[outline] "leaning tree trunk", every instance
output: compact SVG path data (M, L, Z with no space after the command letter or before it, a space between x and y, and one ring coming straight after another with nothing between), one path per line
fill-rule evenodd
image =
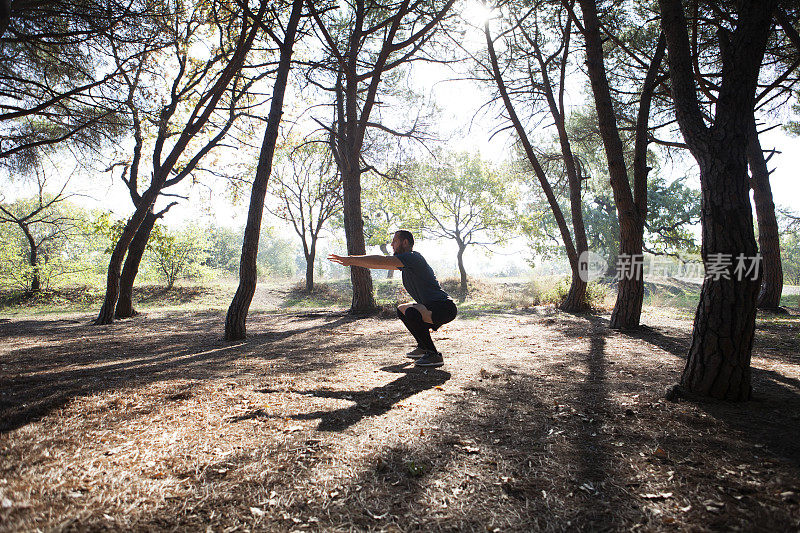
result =
M609 174L620 225L620 256L635 263L641 261L645 214L631 190L624 154L624 150L617 123L604 62L603 43L597 11L596 0L579 0L584 18L584 28L583 33L586 46L586 63L594 97L599 129L605 150ZM640 269L635 268L630 272L626 272L628 279L619 278L617 299L609 326L613 329L638 329L641 313L643 290L643 277ZM646 199L643 208L646 210Z
M466 298L468 290L468 283L467 274L464 266L463 257L466 247L463 243L459 242L458 244L457 261L460 275L460 279L459 300L463 302Z
M566 297L559 305L560 309L567 312L581 312L588 311L590 307L587 298L587 286L588 278L581 273L587 272L585 263L588 258L588 244L582 210L583 204L581 189L582 177L576 164L562 116L557 111L554 100L551 94L550 99L554 110L552 114L558 117L557 127L559 132L560 141L568 177L570 202L575 248L567 246L567 253L572 273L570 289Z
M576 229L578 239L584 239L579 241L579 247L583 247L581 252L577 251L562 211L551 186L534 150L522 123L515 110L504 82L487 20L484 24L484 32L492 70L492 75L496 83L506 110L523 147L527 158L535 172L558 226L573 273L572 286L566 300L561 305L564 310L575 310L584 309L587 305L585 298L585 281L580 278L580 255L583 250L589 251L586 241L581 209L573 212L573 223ZM570 197L574 209L574 201L580 197L580 179L577 183L571 182ZM571 151L567 150L565 155L569 158L568 164L573 166L572 178L577 178L577 171L574 167L574 159L571 155ZM565 129L561 138L562 142L567 138ZM563 127L563 120L558 123Z
M388 250L387 243L383 243L378 246L379 247L383 254L387 256L391 255ZM393 269L389 269L388 271L387 269L387 279L393 279L394 275L394 271Z
M109 262L107 277L105 298L98 317L94 323L100 325L112 323L120 289L120 277L124 258L135 235L151 208L163 185L163 179L154 182L142 196L139 204L125 226L112 252Z
M565 128L561 136L562 152L565 158L569 183L569 190L575 247L574 253L570 247L567 252L572 273L570 289L564 300L559 304L559 308L566 312L581 312L588 311L590 306L587 297L587 285L588 279L582 272L587 272L585 262L588 258L588 245L582 211L581 178L578 173ZM559 132L563 127L563 121L559 126Z
M150 237L153 228L158 217L151 211L147 212L144 220L140 226L130 244L126 257L120 278L120 286L118 299L115 311L115 318L128 318L136 315L137 313L133 307L132 298L132 293L133 287L145 249Z
M246 317L256 288L257 278L257 267L256 263L264 202L278 135L283 103L298 22L300 18L303 0L294 0L281 51L267 124L252 189L247 221L243 241L239 275L239 285L226 315L224 339L229 340L243 340L246 336Z
M348 255L364 255L366 252L361 205L361 195L360 172L358 165L359 157L356 153L351 159L355 164L344 170L342 174L344 224ZM373 313L377 307L374 299L372 278L369 269L354 266L350 268L352 288L353 292L350 313L356 315Z
M783 284L783 273L780 254L779 232L769 178L769 172L762 148L760 144L756 127L755 118L753 118L750 127L747 155L751 176L751 182L758 226L758 241L761 258L762 282L757 302L757 308L779 310Z

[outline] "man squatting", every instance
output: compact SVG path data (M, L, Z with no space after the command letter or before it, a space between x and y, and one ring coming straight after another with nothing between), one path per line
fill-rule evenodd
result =
M401 270L403 286L416 302L401 304L397 309L398 316L416 340L418 346L407 354L408 358L416 359L416 367L438 367L443 365L443 358L441 353L437 351L430 334L430 330L437 330L440 326L453 320L458 312L456 306L447 293L443 291L432 269L421 254L413 250L414 238L411 232L406 230L400 230L394 233L391 244L394 256L373 255L347 256L329 255L328 259L343 265L385 270Z

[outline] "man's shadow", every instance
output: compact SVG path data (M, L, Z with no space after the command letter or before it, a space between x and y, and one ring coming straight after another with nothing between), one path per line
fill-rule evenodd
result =
M384 367L380 370L405 374L388 384L365 391L334 391L330 390L294 391L300 394L323 398L341 399L355 402L354 405L332 411L318 411L290 416L289 418L300 420L321 419L317 431L341 431L355 424L366 417L379 416L389 411L395 404L420 392L445 383L452 376L448 372L435 369L421 369L407 364ZM272 392L267 389L259 392Z

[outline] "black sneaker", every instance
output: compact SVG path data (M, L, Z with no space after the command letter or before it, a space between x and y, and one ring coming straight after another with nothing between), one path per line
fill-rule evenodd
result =
M415 366L424 367L438 367L443 366L443 358L441 353L437 352L428 352L423 356L416 360Z
M406 354L407 357L413 359L418 359L426 354L430 352L430 350L417 346L417 347Z

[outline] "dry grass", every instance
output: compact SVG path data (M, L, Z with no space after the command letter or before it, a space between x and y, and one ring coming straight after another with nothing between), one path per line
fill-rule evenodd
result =
M434 337L448 362L441 370L418 371L405 363L409 342L398 321L373 318L358 320L329 311L251 315L246 343L226 343L220 339L223 316L218 312L153 312L105 327L89 326L89 314L63 318L13 319L0 325L0 531L170 530L253 531L500 531L697 530L788 531L800 528L800 442L800 343L797 316L760 323L753 367L756 401L740 405L711 402L665 402L662 391L677 380L689 340L690 322L648 312L648 328L635 335L609 331L606 316L562 314L548 307L514 315L489 313L446 325Z

